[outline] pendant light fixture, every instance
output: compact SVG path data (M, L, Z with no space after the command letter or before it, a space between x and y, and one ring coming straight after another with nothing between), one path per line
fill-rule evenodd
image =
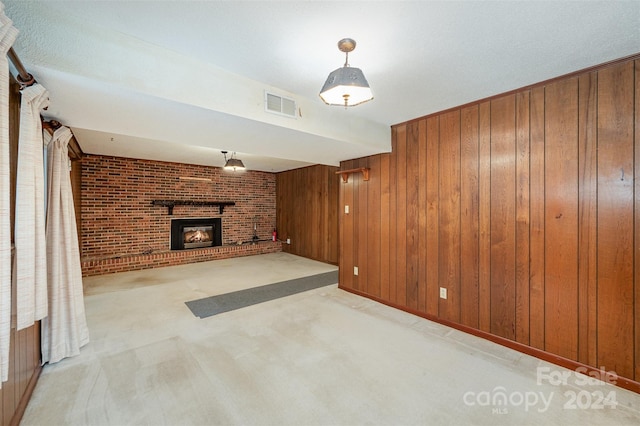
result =
M225 151L221 151L223 154L225 161L224 169L230 171L245 170L245 167L242 161L236 158L234 158L236 154L234 151L228 160L226 156L226 154L229 152Z
M358 68L350 67L348 61L348 54L355 49L356 43L353 39L345 38L338 42L338 49L346 54L346 58L344 66L333 71L329 75L320 93L321 98L327 105L335 105L347 107L358 105L373 99L373 95L366 79L362 71Z

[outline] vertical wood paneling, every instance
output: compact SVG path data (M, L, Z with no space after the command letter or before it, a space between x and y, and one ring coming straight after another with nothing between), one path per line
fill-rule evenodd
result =
M319 220L314 225L312 234L309 243L308 251L318 258L322 258L323 252L324 252L325 238L327 232L326 225L326 220ZM324 173L319 169L317 173L318 180L323 183L319 186L319 190L315 191L314 190L312 203L308 204L306 210L306 215L309 216L315 213L308 208L311 206L317 206L319 214L323 215L320 217L325 217L326 209L327 183L324 179ZM307 179L311 179L312 177L308 175ZM307 183L311 186L311 181Z
M491 325L491 203L491 148L490 144L491 134L491 107L490 102L485 102L479 105L479 264L478 268L479 274L479 329L490 333Z
M341 179L336 175L333 167L326 167L326 180L328 183L328 188L326 208L327 228L327 238L325 246L324 258L326 262L335 263L339 262L339 249L340 245L338 240L339 238L339 209L340 203L333 201L338 199L340 191L339 186Z
M419 253L419 222L418 218L419 212L419 172L418 168L419 154L419 127L418 122L413 122L408 127L406 151L406 187L407 191L406 198L406 239L406 306L411 309L418 310L418 305Z
M321 165L317 165L279 173L276 176L276 223L279 239L291 239L292 245L283 244L283 251L321 261L334 264L338 264L338 218L339 184L340 178L335 173L339 168Z
M439 117L432 117L427 120L426 140L427 146L427 194L427 209L426 213L427 235L427 247L426 262L427 268L426 295L427 313L431 315L438 315L439 293L439 224L439 146Z
M368 291L369 247L368 247L370 236L373 237L370 231L369 224L369 216L368 193L369 182L365 182L361 173L354 174L354 191L357 183L358 204L357 202L358 232L359 236L358 243L358 260L357 265L359 268L359 275L356 277L358 282L358 288L363 291ZM368 158L364 158L359 160L355 166L356 168L365 167L369 167L368 162Z
M28 340L29 329L24 329L17 332L17 340L16 349L18 352L18 357L16 361L16 368L17 366L19 380L18 385L20 394L24 394L26 390L29 378L29 368L27 354L28 346L30 342Z
M380 263L380 297L384 300L390 300L390 261L389 257L390 249L390 228L392 223L390 219L390 154L382 154L380 160L380 178L381 182L380 208L380 220L381 224L380 233L380 251L379 255Z
M307 253L310 257L315 255L315 250L312 246L318 243L318 236L320 233L321 221L314 221L308 224L311 231L306 239L296 236L293 241L294 247L299 249L302 252ZM302 214L299 215L296 228L299 229L302 219L310 216L312 210L320 208L319 195L322 189L321 184L312 191L304 191L304 197L305 201L302 205L300 210ZM304 174L302 180L304 187L308 188L312 187L312 180L318 174L314 169L314 172Z
M340 268L341 285L347 288L354 288L353 270L354 264L354 225L353 200L354 196L353 191L353 179L349 178L348 182L341 182L340 187L343 194L343 203L340 207L340 213L344 239L343 244L340 250L341 257ZM346 161L341 163L341 168L347 170L352 168L352 161ZM349 214L345 213L345 206L349 206Z
M35 374L36 369L41 368L41 361L40 363L41 355L40 344L41 342L40 323L38 320L31 329L31 343L29 346L30 352L29 363L33 368L32 379L33 381L33 374ZM35 381L33 384L35 388Z
M635 354L635 380L640 382L640 250L635 250L635 255L634 270L635 274L634 279L635 309L634 313L635 325ZM634 127L635 139L634 143L635 151L635 177L640 176L640 60L635 60L635 123ZM636 178L634 180L635 187L634 202L634 219L635 223L634 248L640 243L640 179Z
M406 297L406 267L407 263L406 250L407 235L406 230L407 216L406 212L407 204L407 160L406 156L407 136L407 126L402 126L398 128L397 137L397 144L395 148L397 152L396 159L398 165L396 168L396 233L396 282L397 282L395 302L401 306L405 307L407 302Z
M338 237L339 245L339 285L344 285L345 281L345 250L345 246L350 238L346 237L344 228L345 224L344 211L344 206L346 203L345 196L345 192L342 187L342 179L340 178L338 211L339 225L338 227L339 233ZM280 213L280 208L277 206L277 216L279 219ZM277 204L280 199L277 195ZM277 188L278 186L278 179L277 182Z
M355 266L360 267L360 241L367 238L366 235L361 234L360 222L361 216L360 205L359 183L360 185L361 174L350 175L349 182L351 182L352 196L352 205L349 213L353 221L353 265ZM360 276L353 273L352 279L354 289L360 290ZM352 160L347 168L352 169L359 167L358 160Z
M454 111L442 115L440 121L440 143L439 172L440 188L439 211L439 286L447 289L447 299L439 299L439 316L445 319L458 322L460 318L460 111Z
M9 355L10 359L8 371L8 380L4 382L0 392L2 395L2 425L9 425L19 403L20 396L16 371L16 359L19 359L19 354L17 357L16 344L16 333L14 328L10 334L10 344Z
M515 96L511 95L491 101L491 266L491 333L510 339L515 339L515 200L516 196L515 179L515 156L516 152L515 135Z
M633 342L633 304L634 300L633 275L634 248L633 235L634 200L633 195L633 163L634 153L633 142L634 70L632 61L600 70L598 77L598 125L598 153L597 162L598 184L598 221L597 225L598 251L598 307L597 326L598 364L609 370L613 370L623 377L633 377L634 372L633 347L629 342Z
M371 236L367 241L367 256L368 260L367 267L367 292L379 298L381 292L380 263L381 256L380 249L381 217L381 186L380 188L381 181L380 166L381 160L380 156L369 157L369 166L371 171L369 181L365 183L367 191L368 208L367 212L368 224L368 229L367 233Z
M479 196L479 118L478 105L462 109L460 117L461 121L461 173L460 188L461 218L460 231L461 235L460 242L461 247L460 270L461 287L460 292L460 303L461 307L460 318L461 323L475 328L479 327Z
M577 78L558 82L546 87L545 109L546 113L545 126L545 232L552 237L545 240L545 349L573 360L577 360L578 315L577 311L578 285L577 279L578 265L578 151Z
M419 232L418 263L419 261L418 294L418 300L417 309L421 312L426 312L427 288L427 185L427 144L426 140L427 136L427 121L424 119L419 121L418 160L419 180L418 195Z
M389 245L388 249L389 263L389 301L396 303L397 299L396 295L397 281L397 277L396 273L397 269L396 255L398 243L397 242L398 229L397 222L397 176L396 172L397 166L397 144L399 128L395 127L392 130L392 151L389 157L389 189L390 187L389 202L390 207L389 210Z
M28 385L29 377L30 379L29 372L29 365L33 365L33 351L37 348L30 344L30 343L34 341L34 329L33 327L26 329L26 334L25 332L26 337L24 353L25 353L25 370L27 370L26 375L25 386L25 390Z
M371 166L372 181L340 186L345 204L349 196L358 209L367 208L366 217L357 217L354 225L342 214L343 243L340 263L351 271L354 257L368 264L366 283L360 281L360 291L405 308L504 337L593 367L614 370L621 378L640 379L640 250L634 250L640 240L640 184L633 179L640 170L640 60L619 63L475 104L392 127L392 153L344 163L342 167ZM439 287L448 288L448 299L439 299ZM367 244L359 240L366 232Z
M596 130L596 101L597 73L590 73L579 77L579 111L578 146L579 190L579 232L579 262L578 279L579 287L578 322L579 326L578 347L578 360L589 365L597 365L596 330L597 296L596 256L597 242L596 214L597 190L596 157L597 159Z
M529 232L530 222L529 213L530 209L529 202L529 167L530 145L530 92L526 91L516 95L516 256L515 332L515 340L524 344L529 344L529 330L530 308L529 297L530 293L529 286L529 263L530 259L529 246Z
M531 92L530 103L531 107L530 116L531 126L530 135L530 231L530 279L529 283L530 293L529 299L530 305L530 345L539 349L544 349L545 343L545 198L545 116L544 108L545 100L545 88L534 88Z

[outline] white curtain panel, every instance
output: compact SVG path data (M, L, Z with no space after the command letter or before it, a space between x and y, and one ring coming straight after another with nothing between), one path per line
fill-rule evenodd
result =
M51 138L45 131L45 142L47 142L47 180L48 188L46 230L49 311L48 316L42 320L42 336L41 345L43 362L55 363L66 357L78 355L81 347L90 342L84 307L81 266L69 168L68 143L72 136L71 130L63 126L56 130Z
M9 112L8 99L10 78L8 64L7 53L13 44L18 32L13 26L11 21L4 13L4 5L0 2L0 379L0 384L8 379L11 309L11 236L10 213L10 196L9 119Z
M14 267L13 271L16 302L17 330L29 327L47 315L47 277L45 229L43 138L40 111L49 105L48 92L39 83L22 89L21 96L20 124L16 186L15 244Z

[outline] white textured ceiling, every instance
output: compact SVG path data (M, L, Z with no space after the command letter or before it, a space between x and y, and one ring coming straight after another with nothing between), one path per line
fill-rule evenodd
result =
M337 165L339 161L390 150L390 125L640 52L640 1L413 1L340 2L326 1L249 2L245 1L50 1L4 0L5 11L20 31L14 48L32 74L51 92L51 104L47 115L71 127L85 152L218 166L223 162L220 150L237 151L239 156L252 170L279 171L316 163ZM358 48L350 55L350 64L363 70L375 94L375 100L348 110L324 105L317 95L328 73L345 62L335 43L344 36L356 39ZM297 100L301 116L295 119L265 113L263 103L265 89Z

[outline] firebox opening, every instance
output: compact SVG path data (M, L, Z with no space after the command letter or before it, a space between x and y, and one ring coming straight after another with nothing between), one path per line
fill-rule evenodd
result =
M217 246L222 245L221 218L201 218L197 219L172 219L171 224L171 250L181 250Z
M183 243L185 249L192 248L206 247L211 246L213 239L213 227L209 226L202 226L200 227L185 227L183 230Z

